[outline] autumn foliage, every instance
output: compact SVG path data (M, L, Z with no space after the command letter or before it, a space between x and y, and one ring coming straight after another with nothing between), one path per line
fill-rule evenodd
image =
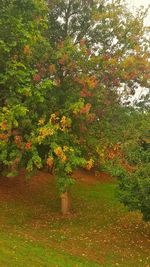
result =
M101 3L96 1L47 1L24 0L20 1L2 1L2 7L0 14L2 20L0 50L1 65L2 67L0 89L0 160L4 173L13 177L20 168L24 168L31 173L36 169L41 169L47 166L53 167L58 183L61 192L66 192L73 182L71 174L75 168L82 167L87 169L100 168L110 161L114 161L124 156L122 144L126 143L124 118L127 118L130 111L124 112L125 99L129 102L131 96L138 86L149 88L150 82L148 41L146 37L148 30L143 24L144 13L140 12L134 17L121 2L116 0L111 3L105 1ZM116 124L120 121L120 127ZM62 21L57 18L62 17Z

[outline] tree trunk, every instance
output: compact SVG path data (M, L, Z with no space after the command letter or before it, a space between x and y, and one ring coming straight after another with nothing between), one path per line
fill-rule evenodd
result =
M71 203L71 196L69 192L64 192L66 193L62 193L61 196L61 211L63 215L68 215L66 214L70 213Z

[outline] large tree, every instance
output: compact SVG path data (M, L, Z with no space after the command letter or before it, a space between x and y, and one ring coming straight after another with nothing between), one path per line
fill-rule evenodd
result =
M138 85L149 88L149 56L147 34L148 30L143 24L144 14L141 10L134 17L120 1L73 1L58 1L26 0L18 1L12 0L10 1L2 1L0 33L1 37L1 58L2 68L0 90L0 112L0 135L1 139L0 144L0 160L4 168L8 170L9 174L14 175L17 169L24 167L30 172L37 168L48 166L54 170L62 197L63 204L66 197L66 204L63 211L67 212L69 205L67 200L69 187L72 183L71 172L78 166L83 166L90 170L97 158L115 137L116 133L113 126L117 124L119 113L122 109L120 90L127 95L133 94Z

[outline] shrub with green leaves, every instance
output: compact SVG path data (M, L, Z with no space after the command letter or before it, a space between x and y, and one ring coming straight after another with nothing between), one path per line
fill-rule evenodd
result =
M140 169L136 170L135 172L129 173L129 172L119 177L119 197L121 201L122 202L132 210L140 210L143 215L144 220L150 220L150 164L143 164Z

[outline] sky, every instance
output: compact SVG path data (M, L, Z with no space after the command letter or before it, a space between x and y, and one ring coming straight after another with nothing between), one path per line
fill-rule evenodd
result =
M128 3L130 8L134 10L135 6L136 7L144 6L145 8L149 6L147 5L150 5L150 0L127 0ZM146 26L147 25L150 25L150 9L147 17L145 21Z
M136 7L139 8L140 6L144 6L145 8L149 7L147 6L150 5L150 0L126 0L128 4L131 11L135 9ZM136 94L132 97L131 103L133 100L133 103L135 99L139 99L140 96L143 91L143 89L138 88L140 89L136 90ZM150 23L150 10L149 10L147 18L145 20L145 25L148 25L149 27ZM148 92L145 88L145 95L146 93L147 92Z

